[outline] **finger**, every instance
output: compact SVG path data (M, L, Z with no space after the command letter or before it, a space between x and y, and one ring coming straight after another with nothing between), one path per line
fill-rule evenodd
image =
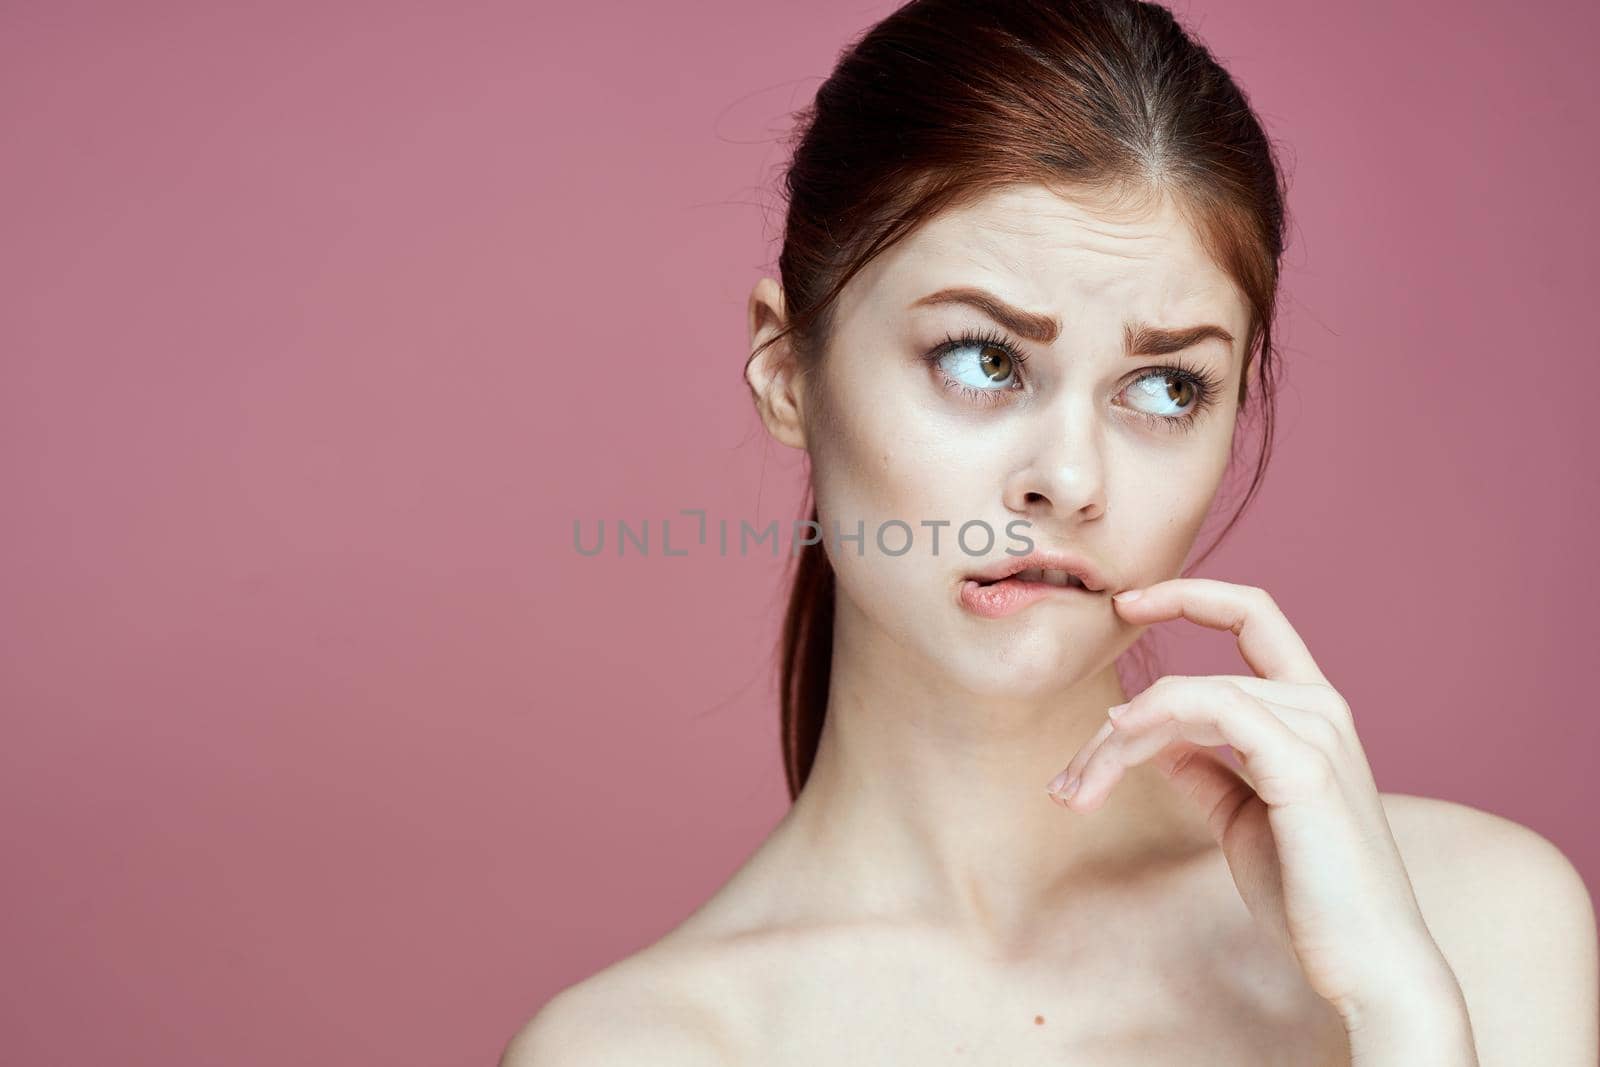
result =
M1060 804L1064 799L1057 795L1070 783L1080 778L1085 767L1102 745L1117 731L1131 731L1157 717L1166 718L1166 713L1160 711L1159 706L1146 702L1138 702L1136 698L1120 706L1123 710L1117 718L1109 719L1079 748L1067 765L1047 786L1047 793ZM1279 683L1250 676L1207 676L1260 687L1260 693L1281 692L1271 687L1279 686L1286 690L1299 688L1286 683ZM1167 676L1169 685L1179 681L1187 682L1194 679L1182 676ZM1222 744L1226 742L1217 741L1211 743Z
M1330 685L1322 683L1292 683L1241 675L1211 675L1211 679L1228 681L1261 700L1301 737L1330 755L1347 783L1361 792L1376 793L1376 785L1369 761L1355 727L1353 712L1340 693ZM1151 714L1146 705L1130 718L1128 712L1134 709L1130 707L1115 719L1118 729L1130 728ZM1185 676L1170 676L1179 680Z
M1228 744L1226 736L1216 723L1197 723L1186 728L1161 706L1144 704L1131 719L1126 714L1113 721L1114 730L1089 752L1081 770L1081 783L1074 798L1086 811L1111 792L1130 768L1157 756L1176 741L1198 746L1216 747ZM1338 740L1328 722L1315 712L1261 701L1263 706L1309 744L1337 746ZM1248 780L1229 768L1229 772L1248 784Z
M1329 751L1350 751L1360 755L1360 762L1365 766L1365 758L1355 737L1348 706L1332 687L1324 683L1296 683L1243 675L1212 675L1204 677L1214 681L1230 682L1261 700L1270 708L1282 710L1281 716L1303 738ZM1080 776L1084 767L1115 730L1133 730L1144 723L1165 717L1159 706L1136 698L1124 704L1120 715L1103 724L1079 750L1068 765L1046 788L1054 799L1061 800L1054 795L1074 777ZM1196 680L1188 676L1165 676L1168 686ZM1336 730L1328 731L1326 723L1309 721L1314 714L1332 723ZM1243 769L1248 782L1250 775L1247 767Z
M1169 676L1160 679L1134 699L1125 715L1156 716L1141 726L1133 725L1125 735L1119 725L1114 736L1099 745L1084 764L1078 793L1085 796L1099 786L1107 773L1120 777L1119 754L1127 747L1147 758L1155 753L1137 747L1144 733L1167 729L1176 724L1176 737L1202 746L1229 745L1238 753L1246 773L1263 800L1270 804L1285 804L1303 800L1325 787L1334 777L1335 757L1300 736L1280 716L1280 712L1230 682L1209 678L1174 678ZM1141 710L1146 706L1158 707L1165 716ZM1292 713L1303 713L1303 709L1282 709Z
M1047 792L1053 799L1060 800L1056 795L1064 786L1078 776L1084 766L1098 748L1117 729L1128 728L1131 724L1126 711L1135 705L1131 700L1108 711L1108 721L1102 723L1096 732L1082 744L1064 769L1057 774L1047 785ZM1254 686L1263 687L1257 691L1261 695L1281 691L1277 687L1292 691L1303 688L1289 683L1281 683L1252 676L1228 675L1216 675L1211 677L1229 680L1243 687ZM1135 710L1133 720L1139 720L1146 715L1143 711ZM1122 715L1110 719L1110 713L1120 710Z
M1047 791L1054 800L1061 804L1061 799L1055 794L1077 776L1081 768L1097 747L1111 734L1114 727L1110 720L1103 722L1097 731L1074 755L1065 769L1056 776L1047 786Z
M1341 694L1331 685L1325 682L1294 682L1251 675L1225 674L1211 674L1204 676L1231 682L1253 695L1278 704L1315 710L1336 721L1349 719L1351 711Z
M1257 676L1291 682L1328 683L1304 642L1270 595L1262 588L1209 579L1181 578L1158 582L1141 590L1135 600L1112 599L1122 619L1141 626L1179 617L1206 627L1234 632L1242 656Z
M1169 718L1161 722L1149 724L1132 732L1116 731L1098 746L1085 762L1080 773L1080 784L1068 801L1068 806L1078 810L1088 811L1097 806L1122 778L1128 768L1154 756L1167 747L1177 742L1186 742L1199 746L1221 744L1221 740L1212 740L1208 735L1221 736L1212 730L1193 728L1186 732L1180 723Z
M1352 748L1347 742L1347 734L1340 721L1329 712L1287 704L1267 694L1282 694L1276 683L1260 679L1217 676L1166 676L1167 685L1187 685L1195 683L1224 683L1234 685L1259 701L1302 739L1333 757L1343 758ZM1116 734L1130 734L1138 732L1145 726L1165 721L1171 717L1170 710L1160 701L1140 701L1136 699L1111 720ZM1207 744L1224 744L1222 740Z

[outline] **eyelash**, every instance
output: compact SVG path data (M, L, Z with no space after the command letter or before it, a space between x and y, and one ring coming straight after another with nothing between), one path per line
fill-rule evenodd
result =
M1187 382L1195 388L1196 397L1190 410L1182 416L1163 416L1130 409L1136 417L1173 432L1189 432L1203 413L1207 411L1219 396L1222 383L1212 371L1175 359L1171 364L1145 368L1135 381L1147 377L1164 376ZM1014 373L1020 374L1029 359L1010 338L991 327L981 331L967 331L959 335L947 333L946 340L934 348L926 357L933 366L952 351L966 347L992 346L1001 349L1013 363ZM941 372L946 387L957 394L981 403L995 403L1000 395L1011 390L979 390L951 380Z

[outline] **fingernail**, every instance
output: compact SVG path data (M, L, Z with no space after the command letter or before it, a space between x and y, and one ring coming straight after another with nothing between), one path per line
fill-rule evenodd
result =
M1065 785L1058 794L1063 801L1070 799L1074 795L1080 784L1080 776L1073 776Z
M1113 595L1113 599L1122 602L1129 602L1139 598L1142 594L1142 590L1138 589L1132 589L1123 591Z
M1068 770L1063 770L1048 783L1047 788L1047 792L1053 794L1062 788L1066 782L1068 777Z
M1110 719L1115 719L1121 715L1128 706L1128 702L1108 708L1107 714Z

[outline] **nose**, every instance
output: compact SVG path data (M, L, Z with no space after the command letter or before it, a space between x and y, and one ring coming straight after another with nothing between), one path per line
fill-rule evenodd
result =
M1031 520L1049 519L1059 523L1090 521L1103 515L1107 509L1104 463L1094 420L1085 414L1080 417L1044 419L1015 469L1008 475L1003 494L1005 507L1019 516Z

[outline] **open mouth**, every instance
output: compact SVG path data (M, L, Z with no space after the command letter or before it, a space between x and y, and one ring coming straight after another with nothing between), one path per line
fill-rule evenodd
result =
M1021 611L1034 604L1049 602L1089 604L1098 592L1088 588L1082 579L1068 570L1047 568L1026 568L999 579L971 578L961 584L958 595L960 602L967 610L980 617L995 619Z
M1007 582L1027 582L1048 584L1054 586L1087 589L1082 580L1068 571L1042 568L1028 568L1003 578L990 581L978 580L980 585L985 587Z

